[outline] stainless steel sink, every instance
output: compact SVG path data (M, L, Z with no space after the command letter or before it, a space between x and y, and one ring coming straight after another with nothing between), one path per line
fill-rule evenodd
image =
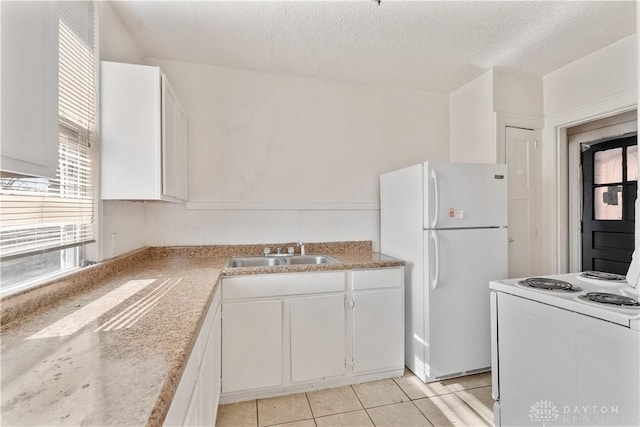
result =
M337 263L340 262L326 255L306 255L298 256L295 255L291 256L264 256L242 257L232 257L228 263L226 268L259 267L270 267L275 266L321 264L330 264Z
M285 265L283 258L269 257L233 257L228 264L228 268L256 267L269 267L274 266Z
M302 256L294 256L285 258L284 260L287 264L291 265L314 264L331 264L339 262L334 259L325 255L304 255Z

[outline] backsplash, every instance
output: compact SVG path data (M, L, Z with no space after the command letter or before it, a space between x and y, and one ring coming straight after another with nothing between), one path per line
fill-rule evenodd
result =
M184 246L155 247L149 248L150 257L155 258L198 257L219 257L242 256L262 256L264 253L264 248L269 248L271 253L276 253L276 249L286 243L264 243L262 244L238 245L218 245ZM305 243L306 253L310 254L319 253L339 253L362 252L372 252L372 241L347 241L345 242L327 242ZM300 248L296 248L296 253L300 254Z

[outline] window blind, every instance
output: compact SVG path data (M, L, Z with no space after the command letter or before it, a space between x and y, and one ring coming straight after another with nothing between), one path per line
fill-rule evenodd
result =
M96 111L96 48L94 3L86 1L59 1L59 53L58 98L59 102L58 149L58 167L55 179L19 176L3 174L0 178L0 259L8 259L35 253L75 246L93 241L93 226L95 210L94 174L93 167L95 158L94 130Z

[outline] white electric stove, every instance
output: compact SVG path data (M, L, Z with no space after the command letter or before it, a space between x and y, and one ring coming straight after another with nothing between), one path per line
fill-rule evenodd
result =
M492 371L495 426L555 425L595 426L640 425L640 306L638 290L628 285L624 277L606 273L587 272L531 278L491 281L492 339Z

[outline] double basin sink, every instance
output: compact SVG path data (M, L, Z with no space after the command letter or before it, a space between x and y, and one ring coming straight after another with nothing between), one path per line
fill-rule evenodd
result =
M287 266L290 265L307 265L330 264L340 263L338 261L326 255L289 255L285 256L260 256L238 257L232 257L228 263L227 268L260 267Z

